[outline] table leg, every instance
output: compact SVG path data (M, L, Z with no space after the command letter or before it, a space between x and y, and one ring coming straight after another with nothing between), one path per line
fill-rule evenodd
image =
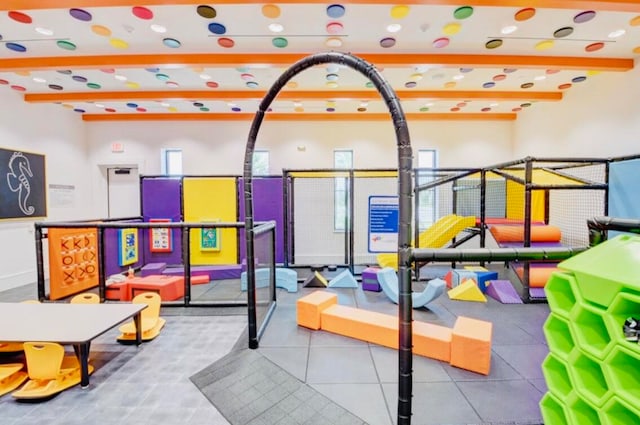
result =
M136 329L136 345L141 345L142 341L142 323L141 312L138 312L134 317L134 322Z
M80 344L74 345L74 349L79 360L81 371L81 387L84 388L88 387L89 383L89 370L88 363L90 347L90 342L86 342Z

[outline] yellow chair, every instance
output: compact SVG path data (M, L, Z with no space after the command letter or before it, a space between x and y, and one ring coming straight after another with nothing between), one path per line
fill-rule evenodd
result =
M24 348L29 380L23 387L11 394L15 399L37 399L48 398L81 382L81 373L78 360L74 355L65 356L64 347L60 344L48 342L24 342ZM89 374L95 369L89 364Z
M159 294L151 292L146 292L133 297L132 304L147 304L147 308L141 311L141 319L142 341L146 342L155 339L166 322L160 315L161 298ZM128 342L136 340L136 328L133 320L119 327L121 334L117 339L120 342Z
M12 391L20 386L28 377L27 373L23 371L23 363L9 363L7 364L0 364L0 396ZM20 344L20 350L22 350L22 344Z
M94 293L82 293L73 297L70 301L71 304L99 304L100 302L100 296Z

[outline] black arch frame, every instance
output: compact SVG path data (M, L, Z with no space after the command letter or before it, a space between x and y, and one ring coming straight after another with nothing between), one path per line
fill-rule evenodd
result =
M252 165L256 139L265 114L273 101L289 80L306 69L321 64L332 63L347 66L361 73L371 81L387 105L395 129L398 152L399 231L398 238L398 253L399 303L398 313L399 327L399 348L398 352L399 380L397 421L399 425L411 424L412 370L412 320L411 269L412 249L411 245L412 189L412 152L407 122L399 100L394 90L373 65L362 59L347 53L327 52L308 56L295 63L276 80L261 102L253 120L247 140L244 161L245 231L247 255L247 287L249 348L258 348L256 317L256 308L254 249L253 239L254 235L252 180Z

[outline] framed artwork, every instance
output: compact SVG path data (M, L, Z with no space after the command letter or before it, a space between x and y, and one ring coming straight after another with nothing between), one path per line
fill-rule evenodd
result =
M124 266L136 263L138 260L138 233L137 229L134 228L130 229L120 229L118 234L119 244L119 248L118 257L120 266Z
M170 228L150 228L149 231L149 248L151 252L172 252L173 248L172 239L172 233ZM150 219L149 222L151 223L166 222L171 222L171 219Z
M200 241L200 251L220 251L220 228L213 228L205 227L201 228ZM205 222L219 222L219 219L213 219L211 220L202 220Z
M29 219L41 217L46 217L47 213L45 168L45 155L0 148L0 200L0 219Z

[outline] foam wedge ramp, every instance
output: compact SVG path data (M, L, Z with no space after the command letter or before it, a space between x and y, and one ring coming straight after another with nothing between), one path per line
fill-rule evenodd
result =
M461 284L448 291L448 295L450 299L455 300L467 301L486 302L488 301L482 292L481 292L476 283L472 280L466 280Z
M523 303L520 297L510 281L506 280L490 280L486 290L486 295L491 297L503 304L521 304Z
M443 294L446 287L445 281L441 279L433 279L427 283L425 289L421 292L412 292L412 302L413 308L418 308L422 307L436 299ZM378 280L383 291L392 302L398 304L399 300L398 287L398 280L397 275L394 269L388 267L381 269L378 273Z
M356 280L348 269L343 271L337 275L328 282L328 287L333 288L358 288L358 284Z

